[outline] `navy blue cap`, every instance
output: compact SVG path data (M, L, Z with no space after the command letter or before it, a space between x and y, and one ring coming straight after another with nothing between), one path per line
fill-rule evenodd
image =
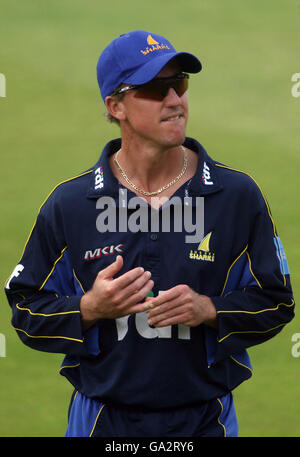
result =
M100 56L97 65L97 77L99 86L103 100L113 92L118 87L123 83L127 84L136 85L147 83L155 77L170 60L177 57L182 71L189 73L197 73L201 71L202 67L201 62L192 54L185 52L177 52L168 40L162 36L142 30L137 30L126 34L121 35L110 43L104 50Z

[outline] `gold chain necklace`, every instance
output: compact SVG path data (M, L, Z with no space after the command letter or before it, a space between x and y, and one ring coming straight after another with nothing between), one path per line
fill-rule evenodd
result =
M173 185L185 174L187 167L188 161L186 149L182 146L182 148L184 155L184 164L182 169L178 176L175 178L169 183L162 187L156 191L152 192L149 192L145 191L137 186L130 180L125 172L120 165L118 161L118 155L120 151L120 150L116 153L114 157L114 161L118 169L125 180L130 186L138 192L146 196L151 196L159 194Z

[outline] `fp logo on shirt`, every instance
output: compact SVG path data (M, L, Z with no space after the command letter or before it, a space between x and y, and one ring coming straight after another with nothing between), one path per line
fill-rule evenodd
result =
M95 190L98 189L102 188L104 185L103 167L101 166L95 170Z
M205 185L213 185L213 181L211 181L210 170L210 169L206 163L205 161L204 164L202 178L202 183Z

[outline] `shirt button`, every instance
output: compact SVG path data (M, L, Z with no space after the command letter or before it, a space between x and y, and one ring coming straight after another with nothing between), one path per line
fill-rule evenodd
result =
M150 239L153 241L156 241L158 239L158 235L153 233L153 234L150 235Z

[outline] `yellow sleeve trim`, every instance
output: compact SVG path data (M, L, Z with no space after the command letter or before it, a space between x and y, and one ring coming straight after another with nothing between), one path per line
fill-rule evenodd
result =
M224 425L220 420L223 410L223 405L220 399L218 397L217 400L219 402L221 409L220 413L218 417L218 422L221 427L222 425L222 427L224 431L224 437L226 437L226 429Z
M279 325L264 331L238 331L232 332L228 334L222 338L218 340L218 343L220 343L230 336L234 334L241 334L256 333L260 334L267 333L285 325L285 323L281 324L279 324Z
M83 340L69 337L61 336L55 336L37 335L32 335L28 334L25 330L14 327L13 328L17 331L19 331L25 333L28 337L33 338L42 338L59 339L64 339L73 341L83 343Z
M22 311L26 311L30 313L33 316L38 316L49 317L61 315L71 314L80 313L80 311L79 310L75 310L63 312L53 313L46 314L42 313L37 313L33 312L28 308L22 307L18 304L16 305L17 309L18 309Z
M60 371L66 368L74 368L80 366L80 363L78 363L74 365L70 365L62 366L59 371ZM76 394L77 396L78 391ZM75 400L75 397L74 398Z
M217 311L217 314L224 313L238 313L253 314L257 314L269 311L275 311L279 309L279 305L280 306L292 307L294 305L294 301L293 299L291 304L281 303L279 303L276 307L272 308L263 309L258 311L254 311L236 310L224 310Z
M248 369L251 373L252 375L253 371L251 368L244 364L240 362L232 356L229 357L236 363L244 368Z
M97 423L100 415L105 405L103 404L100 409L98 413L94 424L89 436L90 437L92 436Z

